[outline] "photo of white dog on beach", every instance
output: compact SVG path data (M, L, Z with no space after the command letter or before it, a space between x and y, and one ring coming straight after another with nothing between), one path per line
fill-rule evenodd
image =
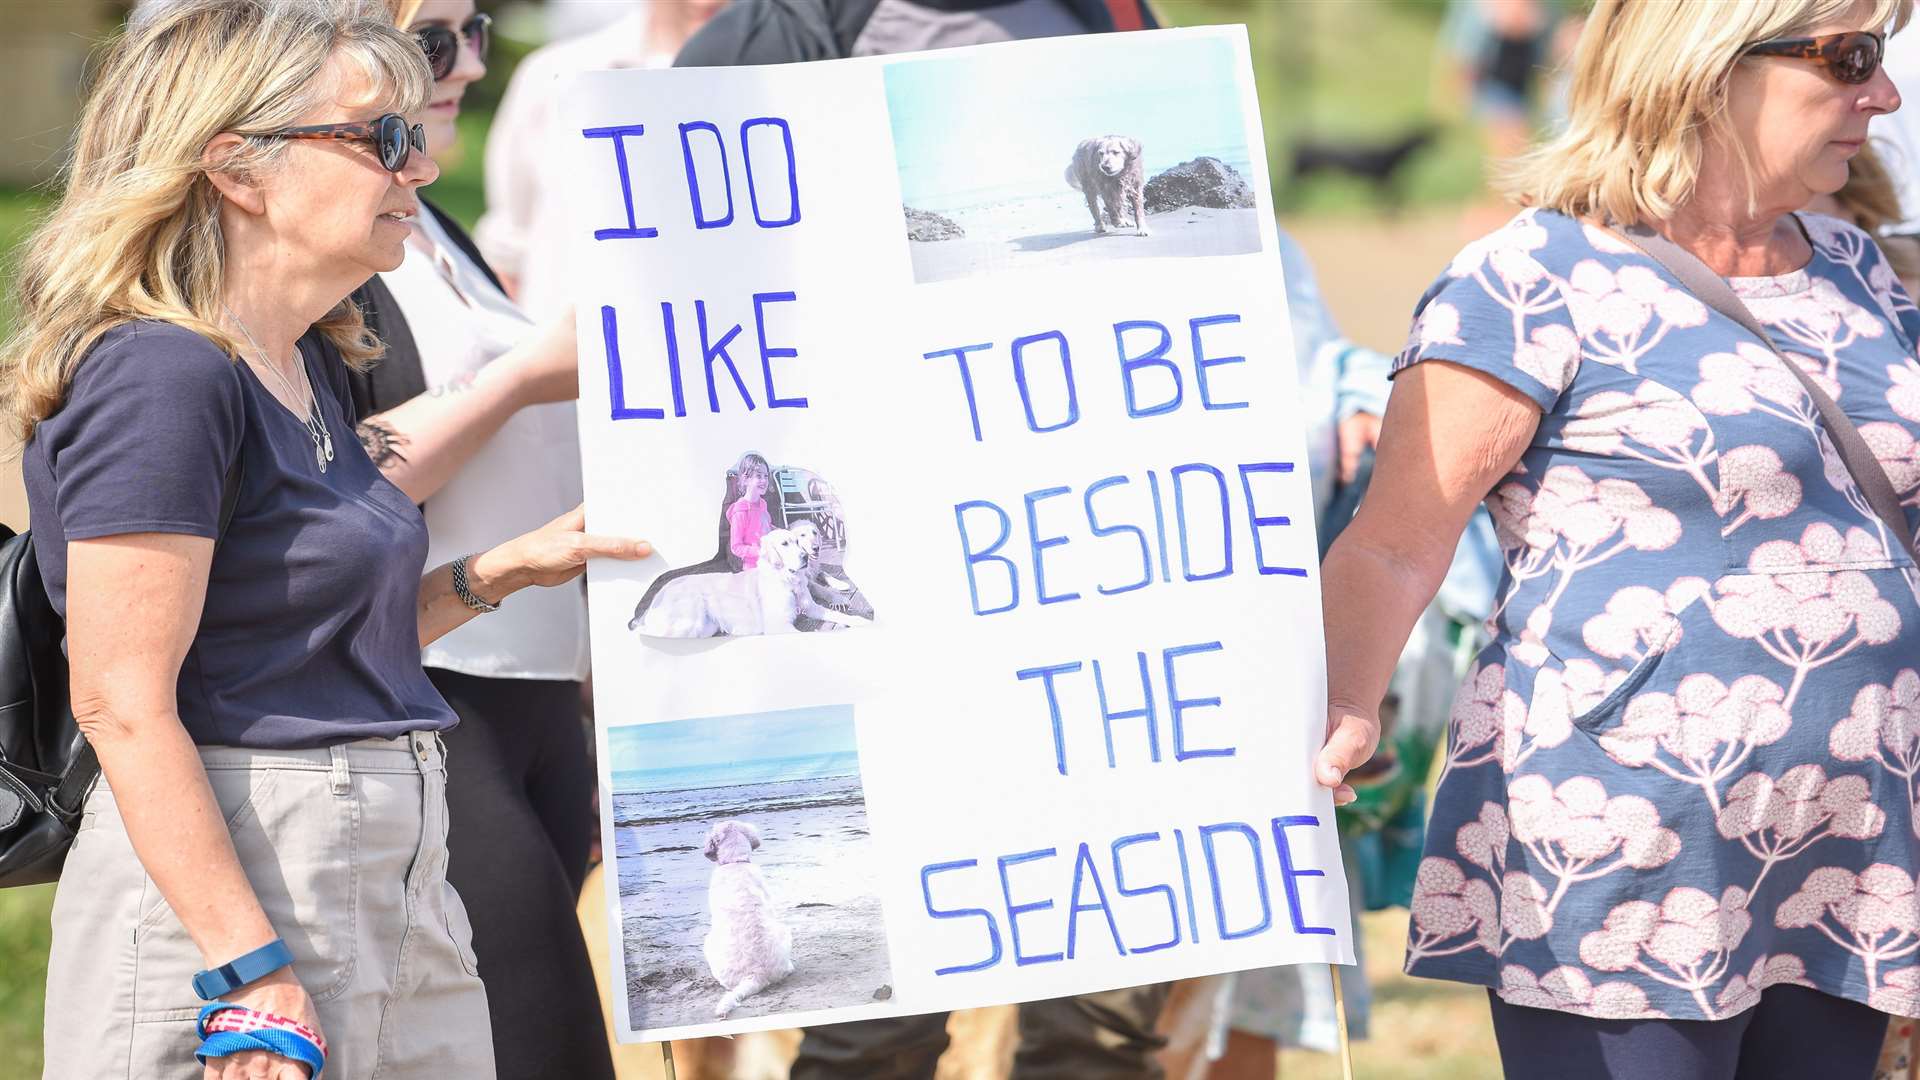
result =
M699 638L832 630L871 624L875 612L845 571L847 530L839 498L825 478L801 466L773 466L764 455L750 450L725 470L718 526L719 546L712 558L664 573L651 584L636 606L627 628L653 638Z
M704 848L705 858L715 863L709 890L710 929L703 940L703 950L713 979L727 990L714 1007L715 1019L726 1019L741 1002L789 976L793 971L793 936L752 857L762 844L758 831L746 822L730 819L713 825Z
M1225 40L1161 38L1142 44L1117 34L1074 42L1074 63L1041 63L1019 50L952 58L934 55L891 63L883 71L908 246L915 282L924 284L1017 268L1061 267L1120 259L1238 255L1262 250L1260 215L1270 202L1242 103L1251 88L1238 82L1239 61ZM1095 71L1126 72L1124 79L1087 77Z
M607 733L613 786L614 867L619 889L629 1022L634 1031L676 1028L765 1015L863 1005L890 999L892 981L878 898L871 880L870 844L851 706L832 706L616 727Z

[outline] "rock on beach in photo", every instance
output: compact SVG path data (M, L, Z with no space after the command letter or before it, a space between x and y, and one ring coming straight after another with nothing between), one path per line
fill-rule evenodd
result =
M939 214L910 207L904 207L908 238L913 241L933 242L964 238L965 230L951 219Z
M1252 209L1256 204L1252 188L1238 171L1215 157L1201 156L1159 173L1146 182L1144 192L1145 205L1149 214L1158 214L1185 207L1199 207L1217 209Z

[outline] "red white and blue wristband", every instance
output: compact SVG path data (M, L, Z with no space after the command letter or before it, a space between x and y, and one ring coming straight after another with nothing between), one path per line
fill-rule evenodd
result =
M314 1028L285 1017L216 1000L205 1006L197 1016L197 1029L203 1042L195 1054L197 1062L204 1066L209 1058L225 1057L252 1050L262 1050L309 1066L311 1080L317 1080L324 1068L327 1054L325 1041Z

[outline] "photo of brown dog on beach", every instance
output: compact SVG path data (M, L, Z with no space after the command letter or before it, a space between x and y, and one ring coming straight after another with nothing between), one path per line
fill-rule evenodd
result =
M991 52L885 65L883 72L901 204L901 227L916 284L929 284L1017 270L1043 271L1137 259L1214 258L1261 252L1271 212L1263 148L1245 107L1252 89L1240 83L1241 59L1224 39L1210 38L1128 40L1117 34L1100 44L1100 71L1125 72L1125 78L1092 78L1077 64L1004 66Z
M1130 136L1109 135L1084 140L1079 143L1065 174L1068 185L1083 193L1097 234L1132 227L1138 236L1149 236L1145 212L1145 175L1140 141Z

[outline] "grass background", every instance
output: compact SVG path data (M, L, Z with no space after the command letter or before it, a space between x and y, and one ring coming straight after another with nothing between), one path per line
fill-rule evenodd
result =
M1447 60L1437 44L1441 12L1439 0L1161 0L1155 6L1172 25L1248 24L1277 203L1322 267L1319 246L1338 244L1346 221L1379 247L1379 219L1397 213L1441 215L1478 195L1481 181L1480 143L1451 91ZM1357 1074L1375 1080L1476 1080L1498 1076L1482 992L1475 988L1407 979L1399 973L1407 918L1404 910L1370 914L1363 925L1370 977L1374 985L1373 1039L1356 1047ZM0 1079L38 1077L41 1067L42 1002L53 888L0 889ZM1292 147L1304 140L1388 142L1424 124L1438 125L1437 140L1409 162L1403 208L1384 205L1373 188L1355 179L1319 179L1295 185L1287 174ZM472 88L461 124L463 153L452 159L429 195L469 226L484 207L479 149L506 77L528 44L502 37L488 79ZM48 192L0 191L0 278L8 287L0 298L0 334L12 315L12 269L19 244L35 216L51 204ZM1287 1052L1280 1073L1290 1080L1340 1077L1332 1056ZM1403 319L1412 299L1394 297L1392 321ZM1348 331L1365 342L1370 334L1351 325ZM1398 334L1402 323L1374 334Z
M0 1078L25 1078L39 1075L41 1064L42 1003L49 938L48 918L52 904L52 886L0 890ZM35 213L47 203L45 195L17 192L0 192L0 276L11 285L13 256ZM0 332L11 322L11 287L0 301Z

